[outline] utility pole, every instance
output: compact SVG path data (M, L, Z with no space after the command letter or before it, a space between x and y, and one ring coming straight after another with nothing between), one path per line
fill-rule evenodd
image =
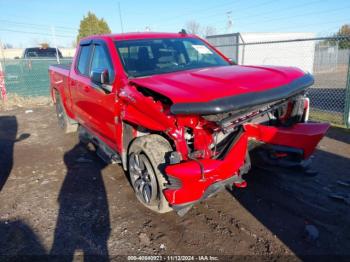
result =
M56 59L58 64L60 64L60 61L58 51L56 38L55 31L55 27L53 26L51 26L52 37L53 39L53 44L56 50Z
M120 2L118 2L119 17L120 19L121 32L124 33L123 24L121 12Z
M232 33L232 28L233 24L231 16L232 12L233 11L228 11L227 13L226 11L227 19L227 23L226 27L227 33Z

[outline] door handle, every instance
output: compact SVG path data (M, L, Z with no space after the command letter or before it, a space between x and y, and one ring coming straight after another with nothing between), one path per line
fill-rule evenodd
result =
M85 92L89 92L90 91L90 87L88 86L84 86L83 89Z

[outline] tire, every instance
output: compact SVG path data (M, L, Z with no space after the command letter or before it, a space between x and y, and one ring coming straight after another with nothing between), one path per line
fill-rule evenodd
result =
M172 147L166 139L161 136L153 134L154 135L148 135L137 138L133 141L129 149L128 158L128 166L130 182L135 192L137 199L146 207L158 213L165 213L173 210L169 205L162 192L165 188L166 180L164 174L164 169L166 161L165 157L167 153L173 151Z
M76 132L78 127L78 124L76 123L72 123L72 122L67 115L65 110L60 96L58 92L56 92L56 103L55 103L57 119L58 119L58 124L60 128L65 132L63 133L69 133Z
M91 141L91 137L85 130L81 125L79 125L78 130L78 134L79 142L84 145L87 146Z

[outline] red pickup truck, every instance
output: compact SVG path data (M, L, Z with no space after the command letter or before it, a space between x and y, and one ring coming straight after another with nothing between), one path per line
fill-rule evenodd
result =
M52 98L56 106L59 125L67 132L78 131L80 140L84 143L94 143L99 156L109 163L121 163L140 202L150 209L160 213L174 210L183 216L195 203L212 195L225 187L245 187L247 184L243 177L255 163L297 168L308 171L308 159L330 125L319 123L308 123L309 102L305 90L315 82L311 75L293 67L259 66L237 66L203 39L185 32L175 33L133 33L91 36L80 41L72 66L52 65L49 69Z

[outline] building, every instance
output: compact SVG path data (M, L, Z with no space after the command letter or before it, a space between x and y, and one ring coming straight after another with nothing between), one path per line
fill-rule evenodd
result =
M9 48L5 49L2 49L0 53L0 59L10 59L21 58L25 49L26 48ZM74 57L75 52L75 48L58 48L61 52L64 58L70 58Z
M316 40L304 41L290 41L293 40L315 38L315 33L236 33L234 34L208 36L207 40L221 51L227 56L239 64L250 65L267 65L294 66L303 69L304 71L313 72L313 68Z

